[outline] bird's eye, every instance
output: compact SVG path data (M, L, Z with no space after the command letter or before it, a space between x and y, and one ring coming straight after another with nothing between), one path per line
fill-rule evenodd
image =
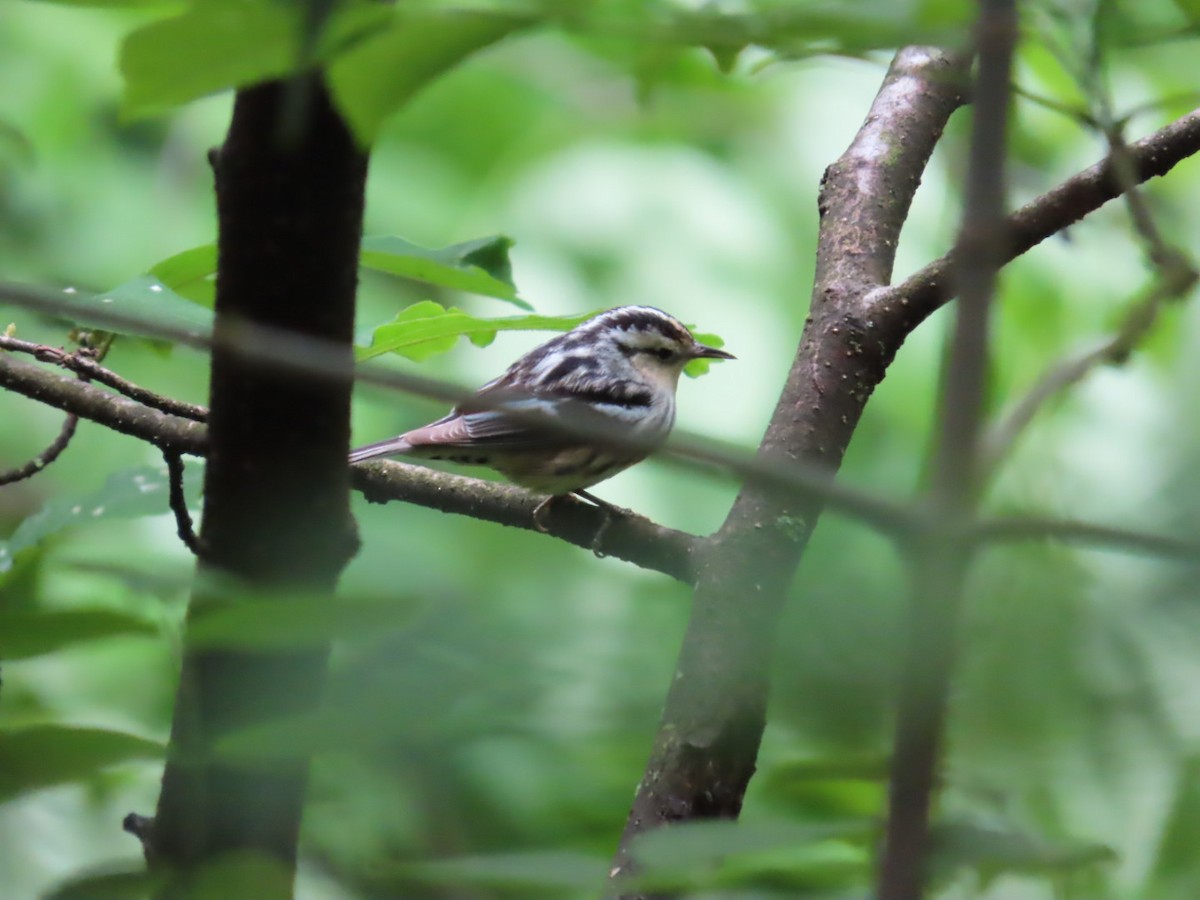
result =
M652 352L659 360L668 361L674 357L674 352L671 348L665 347L660 347L652 351Z

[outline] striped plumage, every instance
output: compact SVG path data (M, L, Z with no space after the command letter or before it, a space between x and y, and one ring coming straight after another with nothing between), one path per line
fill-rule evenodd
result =
M540 428L520 414L536 412L558 417L581 416L588 430L635 438L649 448L664 441L674 422L677 379L688 361L698 358L731 359L731 354L698 343L682 322L652 307L628 306L609 310L542 344L513 363L504 374L481 388L475 396L484 402L462 404L442 419L394 438L353 450L351 464L382 456L404 455L492 467L519 485L553 495L582 491L645 458L649 449L624 447ZM502 409L483 408L503 402Z

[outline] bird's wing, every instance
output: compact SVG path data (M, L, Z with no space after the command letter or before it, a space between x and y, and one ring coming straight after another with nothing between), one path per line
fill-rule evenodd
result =
M512 451L546 449L592 441L596 430L626 433L644 418L653 398L646 388L627 382L600 386L593 383L581 383L558 391L517 392L507 378L502 377L480 389L474 401L466 403L446 417L403 436L414 448L433 446L461 449L473 447ZM551 428L540 427L537 416L577 423L592 436L580 438ZM502 408L483 408L493 404L503 404Z
M526 399L506 402L504 409L470 410L457 410L441 420L407 433L404 437L414 449L428 447L444 447L448 449L483 448L508 451L545 448L557 443L571 443L570 438L537 426L532 417L540 413L549 416L558 416L564 401L551 398L530 397Z

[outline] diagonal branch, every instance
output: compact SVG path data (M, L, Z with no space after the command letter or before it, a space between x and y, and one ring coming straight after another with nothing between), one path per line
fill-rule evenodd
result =
M866 402L899 344L862 301L868 292L889 281L900 231L921 175L950 115L960 104L965 61L933 48L909 47L896 56L864 122L845 154L826 171L818 205L822 217L810 314L791 371L759 451L761 459L797 461L832 473L837 469ZM635 870L636 840L642 833L669 823L695 818L736 818L755 765L765 721L773 640L788 588L823 504L820 499L747 483L702 560L691 619L646 772L639 785L613 868L617 881Z
M1007 218L1008 239L1002 256L1005 262L1012 260L1120 196L1129 183L1121 178L1113 157L1108 158L1084 170L1026 204ZM905 334L910 333L917 325L954 296L950 279L953 254L948 254L922 268L899 284L874 291L868 299L871 307L884 313L900 309ZM1147 136L1126 146L1126 156L1131 174L1137 184L1165 175L1181 162L1200 151L1200 108Z
M988 429L981 447L981 466L985 474L996 470L1008 455L1024 430L1044 406L1054 397L1079 383L1098 367L1123 364L1153 327L1166 303L1180 298L1196 284L1197 272L1189 267L1172 267L1129 308L1116 332L1098 345L1063 358L1050 367L1034 384L1003 416Z
M0 386L45 404L102 424L114 430L150 443L159 448L199 456L206 454L206 428L202 423L179 417L77 380L20 360L7 353L0 352Z

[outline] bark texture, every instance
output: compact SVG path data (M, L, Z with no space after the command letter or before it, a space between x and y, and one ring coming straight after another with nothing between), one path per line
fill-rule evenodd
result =
M330 592L354 549L353 528L348 505L349 471L346 463L352 380L351 337L367 162L317 80L300 83L269 83L239 92L227 141L213 157L219 222L216 341L212 366L200 572L189 613L190 622L225 601L229 582L240 585L237 591L279 591L280 616L286 616L287 591ZM149 847L154 863L184 876L232 851L249 851L275 862L278 874L263 889L272 896L289 896L308 770L306 757L285 755L251 766L222 758L216 747L224 736L314 708L321 695L329 646L322 643L299 651L257 652L191 648L186 645L171 737L171 750ZM245 321L331 341L345 348L343 377L307 378L266 365L222 344L219 338ZM174 879L167 895L177 896L185 879Z

